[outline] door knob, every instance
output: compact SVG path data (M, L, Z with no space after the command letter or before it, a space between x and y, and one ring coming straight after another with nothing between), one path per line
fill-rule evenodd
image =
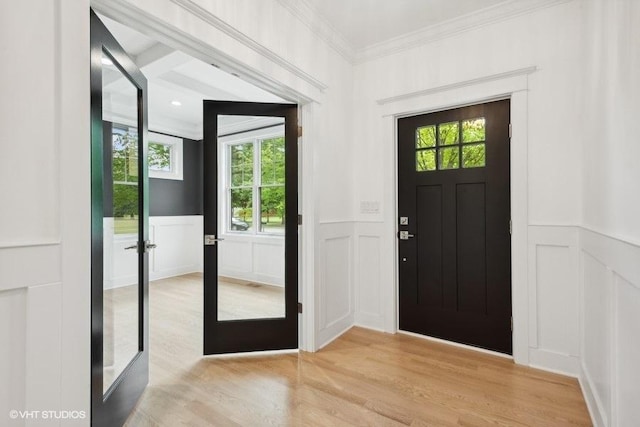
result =
M144 251L147 252L151 249L155 249L157 246L157 244L151 243L151 242L147 240L148 241L144 241L143 245L135 244L124 248L124 250L137 250L139 253L139 246L143 246L144 247Z
M402 240L407 240L410 238L416 237L412 234L411 234L407 231L399 231L399 239Z
M216 243L217 242L222 241L225 239L223 238L216 238L216 236L214 235L205 235L204 238L204 245L215 245Z

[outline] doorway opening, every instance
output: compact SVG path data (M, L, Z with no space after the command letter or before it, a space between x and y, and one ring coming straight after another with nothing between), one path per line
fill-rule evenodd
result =
M209 244L204 232L203 216L205 212L203 176L213 166L219 185L213 195L217 209L215 244L219 250L215 259L219 272L211 283L217 289L215 320L222 322L291 318L295 311L295 335L287 348L297 348L297 258L297 230L292 231L291 220L297 220L291 209L297 210L297 153L285 150L285 136L290 139L292 125L297 131L297 111L285 117L245 114L231 114L216 117L215 149L219 160L204 167L203 100L291 106L286 100L208 64L142 34L105 16L100 16L106 27L148 80L148 151L146 155L149 174L149 239L155 250L149 254L150 341L152 374L166 369L153 369L155 361L171 359L175 371L202 357L203 314L203 248ZM102 122L103 156L113 179L104 181L110 208L104 212L103 301L104 353L113 356L104 359L104 376L113 371L113 382L123 368L109 365L110 360L127 362L127 354L118 355L122 342L135 342L136 328L117 326L124 320L136 319L138 270L135 251L128 249L137 245L137 226L140 222L139 205L132 197L130 177L138 177L138 154L132 148L137 139L137 125L121 105L128 101L126 79L112 78L106 73L103 77L103 109ZM295 263L295 276L284 273L291 270L291 258ZM109 68L108 59L102 62L102 68ZM294 166L296 174L285 172Z

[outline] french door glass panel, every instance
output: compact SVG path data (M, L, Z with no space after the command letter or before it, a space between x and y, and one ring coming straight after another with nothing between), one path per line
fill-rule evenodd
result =
M139 184L138 161L139 145L137 125L138 115L138 90L120 70L109 56L103 52L102 61L102 105L103 123L110 123L104 136L104 160L105 164L104 185L103 295L103 393L105 393L139 351L139 259L137 242L144 240L139 235Z
M221 209L218 227L220 236L218 252L218 291L217 318L221 321L269 318L283 318L285 314L285 160L284 119L280 117L261 117L222 115L218 117L218 132L220 168L219 173L218 205Z

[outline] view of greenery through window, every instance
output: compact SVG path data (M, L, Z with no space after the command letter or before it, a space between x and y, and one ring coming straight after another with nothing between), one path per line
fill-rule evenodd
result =
M485 131L485 119L481 118L439 124L421 127L416 130L416 170L419 172L451 169L483 167L486 162Z
M279 136L272 138L233 145L229 145L230 175L229 196L231 216L229 230L254 232L254 222L259 220L258 232L273 233L284 233L285 193L285 152L284 137ZM253 210L254 196L255 202L259 207L257 211ZM254 155L258 156L257 162L254 162ZM254 169L259 167L259 173Z
M112 158L113 188L113 210L115 234L129 234L138 233L138 158L137 154L138 148L138 137L136 129L124 128L114 126L112 134Z
M113 184L113 210L115 234L132 234L137 233L138 227L138 137L136 129L114 124L112 134L112 162ZM149 169L161 171L171 171L171 166L172 149L170 145L150 141L148 148L148 165Z
M148 165L149 169L153 170L162 171L171 171L171 146L169 145L154 142L150 140L148 147Z
M254 232L254 222L259 221L258 231L266 233L284 233L285 193L285 153L284 136L276 137L229 146L230 171L229 199L231 210L230 230ZM115 234L133 234L138 232L138 137L136 129L114 125L112 135L113 207ZM171 146L150 141L148 159L150 169L165 171L171 170ZM255 213L253 208L254 202L259 207ZM253 162L256 155L258 162Z

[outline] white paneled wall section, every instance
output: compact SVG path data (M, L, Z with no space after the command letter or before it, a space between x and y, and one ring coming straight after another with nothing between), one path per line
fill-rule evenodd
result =
M10 419L10 410L71 410L84 412L84 418L67 421L65 425L88 425L90 380L90 309L90 257L89 68L89 32L88 1L71 2L43 0L17 3L0 2L0 53L14 59L0 68L0 149L0 301L0 425L30 426L38 420Z
M640 200L638 189L640 181L640 147L638 143L638 113L640 109L640 85L637 74L640 64L637 42L640 38L640 1L625 1L590 0L584 3L585 19L583 26L585 73L584 91L581 99L584 133L582 197L583 223L579 237L581 328L580 338L581 348L580 380L595 426L640 426L640 263Z
M150 252L149 263L149 280L155 280L195 272L201 272L203 268L203 220L201 215L188 216L149 217L149 240L158 246ZM137 235L113 235L113 218L105 218L103 222L104 226L104 272L105 288L115 288L137 283L137 255L135 251L125 250L125 248L137 243Z
M580 230L581 316L581 365L580 376L581 384L595 424L599 426L631 426L640 425L640 386L640 374L637 367L640 356L640 275L640 247L587 229Z

